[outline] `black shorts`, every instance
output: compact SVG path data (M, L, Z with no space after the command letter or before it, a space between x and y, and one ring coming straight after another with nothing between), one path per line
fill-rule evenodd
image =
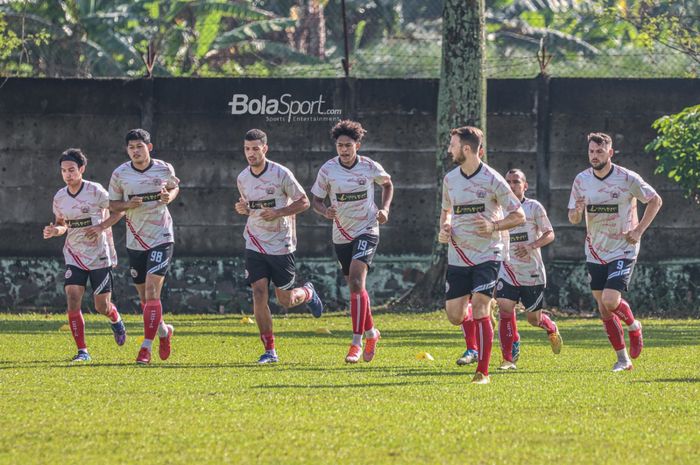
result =
M491 296L496 285L501 262L499 261L489 261L473 266L460 266L448 265L446 277L446 300L450 300L475 293L480 293Z
M364 234L357 237L347 244L334 244L336 255L342 269L344 276L349 276L351 260L358 260L364 262L367 266L369 270L379 242L379 236L370 234Z
M606 264L599 264L587 262L587 266L590 280L590 288L594 291L601 291L605 289L611 289L623 292L628 290L628 286L634 269L635 260L629 259L618 259Z
M295 261L294 254L276 255L269 255L246 249L245 252L245 275L248 286L261 279L266 278L273 283L276 288L284 290L292 289L295 283Z
M543 285L521 286L514 286L502 279L499 279L496 289L496 298L502 298L517 302L522 302L528 312L534 312L543 308L543 297L545 286Z
M64 277L64 287L68 285L76 285L85 287L89 278L94 295L98 295L108 293L112 291L112 285L113 279L111 267L102 268L93 270L84 270L73 265L67 265Z
M145 283L147 273L162 276L166 276L172 261L174 247L174 243L165 243L144 251L139 250L127 249L130 267L130 272L132 279L135 284L141 284Z

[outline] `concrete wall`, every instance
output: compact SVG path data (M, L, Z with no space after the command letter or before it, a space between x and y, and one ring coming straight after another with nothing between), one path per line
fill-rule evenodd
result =
M233 212L236 176L246 165L241 149L243 134L251 127L263 128L269 135L270 157L290 167L304 186L309 189L321 164L335 152L327 132L339 115L318 113L307 119L287 121L286 116L232 115L233 94L245 94L251 99L276 98L289 93L288 100L322 101L314 107L359 119L369 131L361 151L382 163L394 178L396 190L390 223L382 228L378 265L369 285L379 303L408 289L426 265L433 241L436 190L434 170L437 80L252 80L230 79L82 80L9 79L0 92L0 308L62 308L61 239L41 240L41 229L51 218L51 197L62 185L56 158L67 146L83 147L89 158L87 178L107 184L112 170L126 159L123 137L128 128L144 127L152 132L156 156L172 163L182 181L180 197L170 206L176 225L176 260L167 295L167 305L179 311L217 311L222 304L226 310L247 307L248 292L242 284L243 218ZM558 239L545 253L553 269L548 304L582 308L591 305L575 276L582 270L584 228L570 226L566 220L566 202L574 175L587 167L585 134L596 129L614 135L617 162L639 172L658 188L666 204L644 239L636 283L641 283L640 276L659 276L651 271L662 260L662 269L677 269L675 281L657 283L674 290L666 308L692 307L700 260L700 245L691 239L700 218L700 210L671 183L653 174L654 159L641 149L654 135L649 125L656 118L700 101L698 80L555 80L548 82L533 80L502 80L488 82L488 162L502 171L515 166L524 169L530 180L531 195L547 205ZM332 257L329 222L307 211L298 220L300 274L318 279L329 300L344 301L343 287ZM120 251L117 300L124 307L135 301L125 272L124 225L114 228ZM656 284L645 280L640 289Z

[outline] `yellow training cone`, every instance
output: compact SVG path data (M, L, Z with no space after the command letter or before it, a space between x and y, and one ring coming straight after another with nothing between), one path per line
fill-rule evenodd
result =
M419 360L433 361L434 359L434 357L430 354L427 352L418 352L420 353L416 354L416 359Z
M59 329L59 331L70 331L70 326L67 324L63 324Z
M329 328L325 327L319 327L321 328L317 328L315 331L316 334L328 334L328 335L332 334L331 330Z
M241 318L240 322L243 324L255 324L255 321L251 318L247 316L245 316Z
M144 336L140 336L137 340L138 345L142 345L145 339Z

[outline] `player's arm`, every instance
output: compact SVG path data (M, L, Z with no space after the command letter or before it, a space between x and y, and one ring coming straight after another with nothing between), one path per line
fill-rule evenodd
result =
M439 222L440 226L440 231L438 235L438 242L443 243L448 243L450 239L451 235L451 227L452 215L450 211L442 209Z
M277 209L267 208L262 211L260 217L267 221L271 221L286 216L296 215L308 209L310 205L307 195L302 193L302 196L295 201L285 207L279 208Z
M521 225L525 223L526 218L522 207L519 207L515 210L510 212L505 218L501 220L491 221L490 223L493 229L489 232L497 231L501 231L508 230Z
M579 224L582 220L584 216L585 204L585 199L577 199L575 208L572 209L568 209L568 218L570 223L575 224Z
M535 249L544 247L548 245L554 241L555 237L553 230L548 230L543 233L537 240L528 245L531 249Z
M336 217L337 211L336 207L332 206L333 205L327 207L324 202L325 198L319 197L312 193L312 198L311 205L313 210L318 214L328 219L333 219Z
M381 185L382 191L382 208L376 212L376 217L379 223L380 224L387 223L394 190L392 181L389 179Z
M43 238L48 239L52 237L57 237L62 235L66 233L68 228L63 218L56 216L55 221L44 227L43 232Z
M109 207L110 211L115 212L124 212L130 209L139 207L143 203L143 199L138 196L134 196L127 201L109 200Z
M103 232L119 222L119 221L125 214L124 212L120 212L110 211L109 217L104 220L100 223L96 225L86 228L85 233L87 238L93 240L98 238Z
M626 241L633 244L639 242L640 238L648 228L658 213L663 203L662 199L657 192L648 202L641 220L635 228L625 233L625 237Z
M164 185L161 189L160 198L160 203L167 205L173 201L178 195L180 190L178 185L174 187L170 188L166 188Z

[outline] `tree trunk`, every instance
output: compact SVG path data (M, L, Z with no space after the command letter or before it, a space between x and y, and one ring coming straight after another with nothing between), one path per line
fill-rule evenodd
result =
M441 212L442 181L444 176L453 166L447 151L450 137L449 133L452 128L467 125L479 127L486 133L486 81L483 73L485 42L484 0L445 0L443 14L442 60L438 102L436 170L436 213ZM408 293L401 297L395 306L417 310L430 311L444 306L444 278L447 265L447 245L437 243L437 235L439 231L438 218L435 218L435 237L431 265L424 275Z

